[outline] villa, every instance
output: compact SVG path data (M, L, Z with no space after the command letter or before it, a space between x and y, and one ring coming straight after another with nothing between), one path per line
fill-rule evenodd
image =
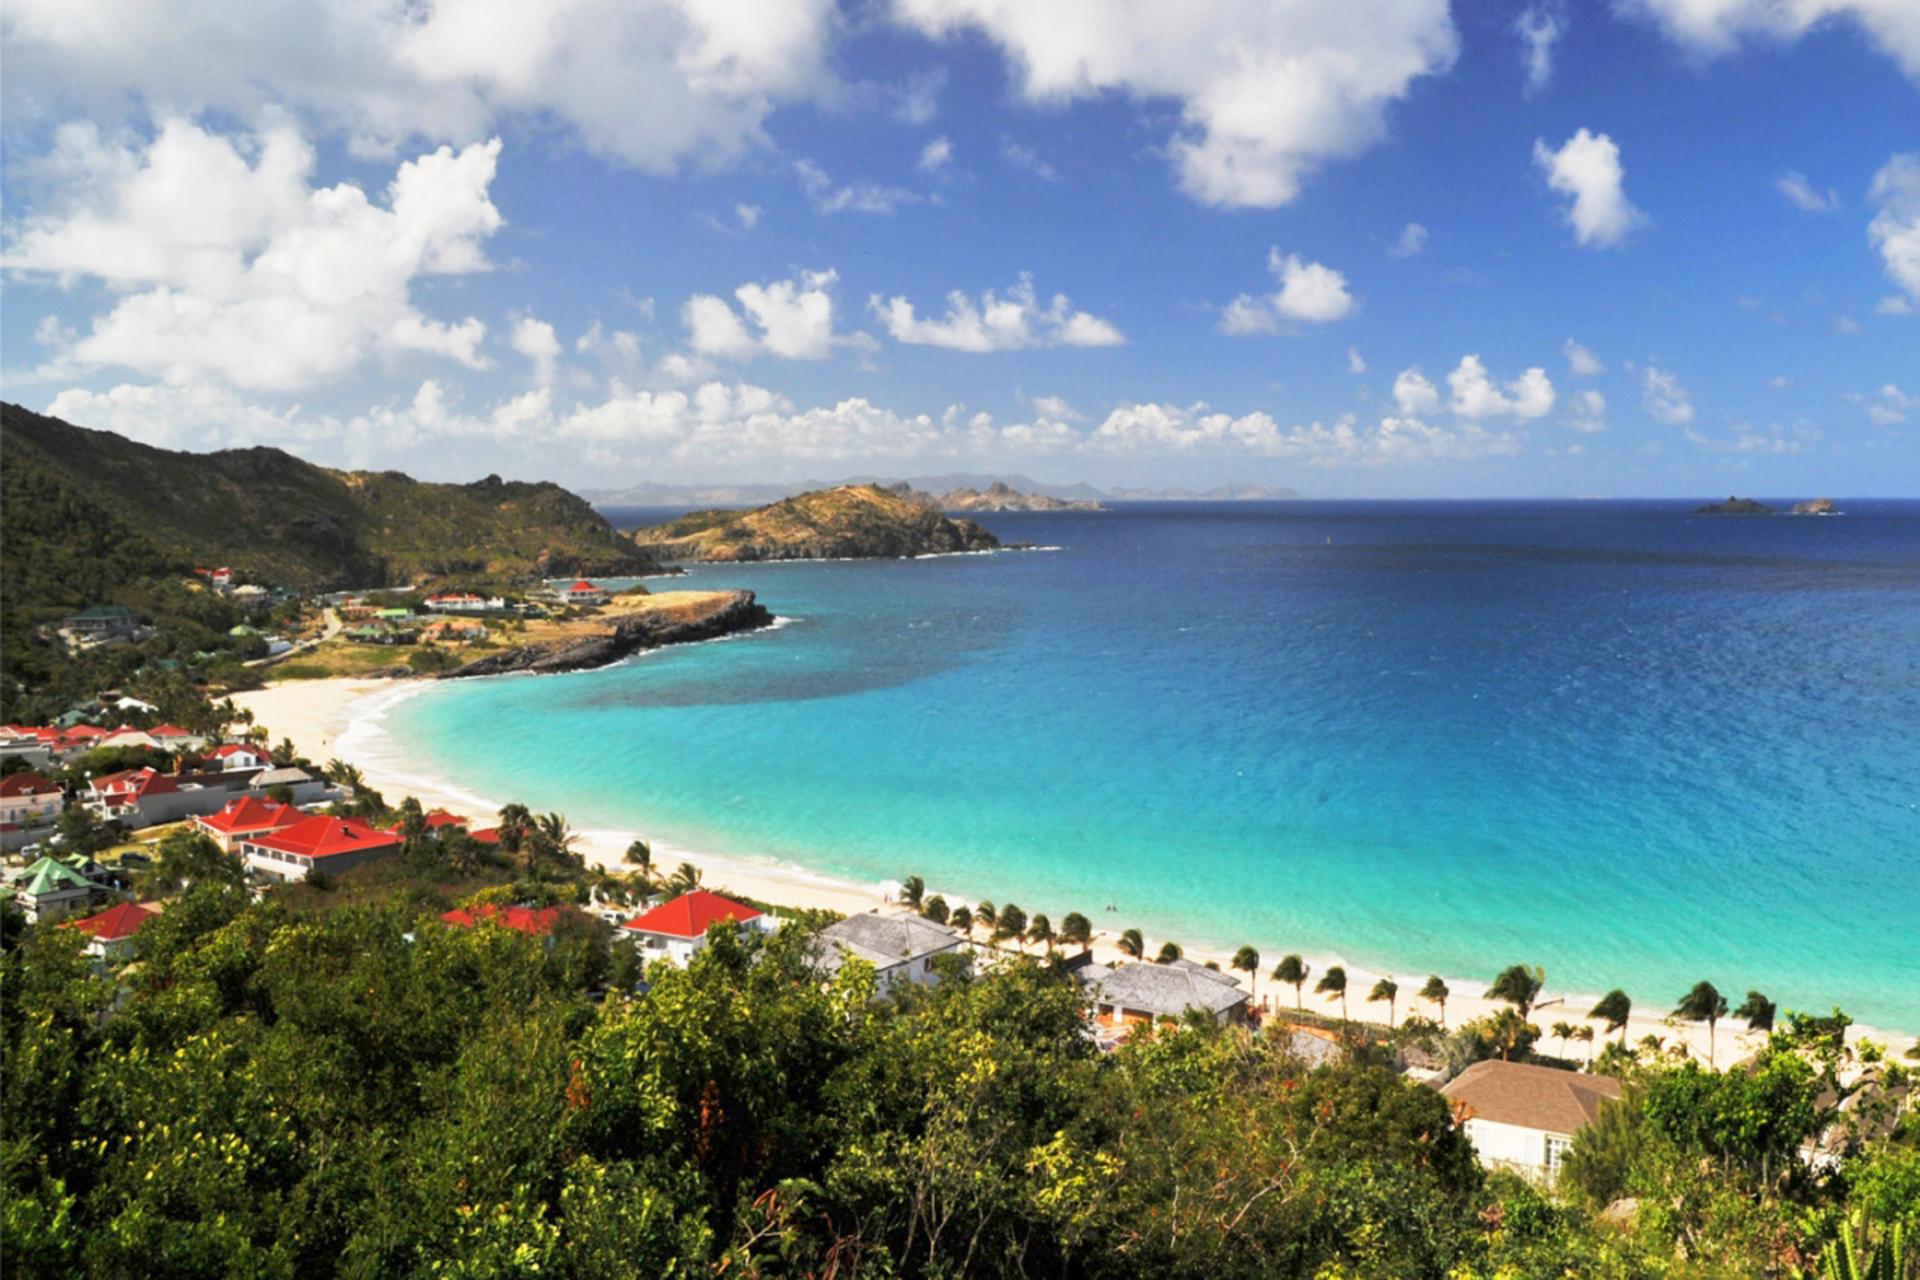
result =
M194 825L217 841L227 852L238 852L242 842L251 837L276 832L308 817L292 806L279 804L254 796L245 796L230 803L215 814L197 816L193 819Z
M29 923L60 919L90 909L97 895L105 891L66 863L50 856L41 858L24 871L15 890L15 898Z
M249 790L262 794L277 788L285 788L291 804L304 805L331 798L334 793L328 783L305 770L292 766L277 766L264 769L248 781Z
M222 771L256 770L265 768L269 763L268 753L256 747L235 743L226 743L205 752L204 759L217 762Z
M203 741L201 737L180 726L171 724L163 724L146 730L147 735L151 738L164 750L175 751L197 747Z
M442 809L436 809L425 814L423 822L424 834L430 838L439 838L449 830L466 831L469 826L469 820ZM401 832L403 824L396 823L386 829L396 835Z
M932 962L937 955L961 954L966 941L953 929L915 915L884 916L871 912L847 917L822 931L817 944L816 960L824 975L836 975L849 957L861 959L875 967L876 996L886 996L901 982L932 986L939 981Z
M423 602L425 607L432 611L450 613L478 613L505 612L508 607L504 597L485 598L471 593L448 593L429 597Z
M561 594L564 602L570 605L597 606L606 604L611 596L606 590L587 580L581 579L576 581Z
M298 881L315 869L334 875L398 854L403 843L397 835L373 828L358 820L316 815L269 833L244 837L239 843L239 851L248 870L286 882Z
M123 902L97 914L68 922L70 926L91 935L86 948L87 953L106 964L115 964L131 958L139 930L150 920L160 914L158 908L148 904Z
M64 788L37 773L28 771L10 774L0 779L0 849L17 849L33 839L33 828L50 824L58 818L63 804Z
M1620 1098L1621 1086L1615 1078L1495 1059L1474 1063L1439 1090L1452 1105L1484 1167L1509 1169L1540 1182L1553 1182L1577 1132L1597 1118L1602 1103Z
M484 624L476 621L446 619L429 624L421 633L421 638L430 642L474 643L485 641L488 633Z
M711 925L728 922L769 933L777 924L754 908L705 890L695 890L631 918L621 928L633 939L646 959L666 959L678 966L684 966L705 946L707 931Z
M65 619L64 629L77 640L89 643L106 643L130 639L139 629L138 617L133 610L121 605L96 605Z
M472 929L482 923L490 923L532 936L549 937L561 919L585 919L585 914L570 906L539 908L523 905L501 907L496 904L486 903L467 908L458 908L443 913L439 919L450 927Z
M1181 958L1165 964L1138 961L1115 967L1093 964L1082 968L1077 975L1093 1000L1097 1022L1112 1029L1127 1028L1164 1019L1182 1019L1191 1011L1200 1011L1220 1025L1244 1019L1248 1004L1248 993L1240 988L1237 978Z

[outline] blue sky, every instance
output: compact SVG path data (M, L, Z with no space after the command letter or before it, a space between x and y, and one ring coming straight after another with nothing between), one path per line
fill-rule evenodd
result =
M0 20L6 79L4 378L7 399L176 448L275 443L327 464L390 467L450 480L496 471L577 485L994 470L1125 485L1272 482L1326 495L1914 494L1920 456L1920 7L1909 0L1659 0L1521 5L1408 0L1138 5L998 0L800 0L774 7L709 0L383 3L141 6L126 0L14 0Z

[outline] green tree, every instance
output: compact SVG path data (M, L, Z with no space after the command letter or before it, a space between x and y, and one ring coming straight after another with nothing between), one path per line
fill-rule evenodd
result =
M1487 1035L1494 1046L1498 1048L1503 1061L1526 1056L1534 1039L1538 1037L1538 1029L1531 1024L1513 1006L1499 1010L1485 1021Z
M920 913L926 918L936 923L945 924L949 922L950 911L949 906L943 896L935 894L925 900L920 907Z
M1446 1025L1446 1004L1450 994L1450 988L1438 974L1429 976L1419 993L1420 998L1436 1006L1439 1014L1439 1024L1443 1029Z
M1565 1048L1567 1041L1573 1037L1574 1030L1571 1024L1565 1021L1557 1021L1550 1026L1549 1032L1560 1044L1562 1057L1565 1057Z
M1501 1000L1511 1005L1522 1020L1526 1019L1539 995L1544 983L1544 969L1538 966L1516 965L1508 967L1499 974L1483 998Z
M1062 920L1059 939L1062 945L1080 947L1084 952L1090 950L1093 932L1089 919L1083 914L1076 912L1069 912Z
M998 914L994 903L990 901L981 901L973 907L972 917L988 934L990 942L993 938Z
M145 897L172 897L198 884L222 885L237 888L245 881L240 858L227 852L201 830L184 826L165 835L155 847L153 864L136 877L136 886Z
M1711 983L1703 980L1682 996L1673 1015L1690 1021L1705 1021L1709 1028L1709 1065L1714 1064L1717 1021L1728 1013L1728 1002Z
M1774 1027L1777 1010L1776 1004L1768 1000L1765 995L1756 990L1750 990L1742 1004L1733 1011L1733 1016L1745 1019L1749 1029L1770 1033Z
M1272 976L1276 981L1294 986L1296 990L1296 1009L1303 1011L1303 986L1311 972L1310 968L1299 954L1287 954L1275 967Z
M918 911L925 895L925 882L919 875L909 875L902 883L901 901L912 910Z
M1603 1019L1607 1033L1617 1030L1621 1032L1620 1043L1625 1044L1625 1031L1631 1015L1632 1001L1623 990L1616 988L1606 993L1589 1012L1588 1017Z
M1385 1001L1389 1006L1389 1018L1387 1024L1390 1028L1398 1024L1395 1011L1398 989L1397 983L1386 977L1382 977L1372 987L1367 998L1370 1003Z
M1348 1020L1346 996L1347 988L1347 974L1343 966L1334 965L1327 968L1316 985L1316 993L1332 997L1337 996L1341 1003L1343 1021Z
M1122 931L1116 940L1116 947L1122 954L1134 959L1142 958L1145 948L1145 939L1140 929L1129 928Z
M1026 934L1026 940L1039 945L1043 945L1047 954L1052 955L1055 942L1054 930L1049 917L1043 913L1036 913L1029 922Z
M1155 958L1155 962L1162 965L1181 959L1183 954L1182 948L1175 942L1168 940L1163 942Z
M666 892L675 897L681 896L692 892L701 886L702 874L699 868L688 862L682 862L675 871L666 884Z
M1589 1024L1584 1023L1573 1030L1573 1039L1588 1046L1588 1057L1587 1064L1590 1071L1593 1065L1593 1045L1596 1039L1594 1028Z
M1015 904L1008 903L998 909L993 927L993 938L996 942L1010 938L1015 941L1017 950L1023 950L1022 943L1027 923L1027 919L1023 910Z
M628 844L622 859L630 865L636 866L643 877L651 877L653 868L651 844L646 839L637 837Z
M970 939L975 920L972 909L963 903L952 911L948 923Z

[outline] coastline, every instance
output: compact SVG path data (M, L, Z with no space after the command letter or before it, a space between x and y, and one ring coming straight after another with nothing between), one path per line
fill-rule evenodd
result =
M380 749L389 740L382 726L387 709L434 686L434 681L339 677L286 683L233 695L234 705L251 710L276 740L285 737L317 764L338 756L360 768L368 784L394 800L411 793L428 809L443 808L486 824L506 800L470 792L451 782L411 772ZM831 910L847 914L898 909L881 884L865 884L779 861L687 849L654 843L655 867L668 870L685 861L700 869L707 884L785 906ZM1366 992L1383 976L1399 984L1397 1016L1434 1013L1416 994L1428 975L1364 967L1335 954L1303 954L1316 977L1334 964L1346 967L1348 1013L1375 1022L1385 1010L1366 1002ZM1636 1004L1625 1031L1629 1046L1648 1034L1688 1045L1695 1058L1707 1059L1709 1035L1704 1024L1676 1022L1663 1013L1642 1010L1643 993L1628 991ZM1560 1046L1544 1033L1557 1020L1580 1026L1600 994L1564 992L1549 985L1529 1019L1542 1029L1541 1049L1578 1059L1582 1046ZM1446 1004L1446 1023L1453 1027L1507 1007L1477 994L1490 979L1442 975L1452 992ZM623 852L637 831L579 830L579 850L591 863L621 871ZM1263 957L1256 998L1283 1012L1293 993L1266 975L1284 952L1250 938ZM1716 1060L1737 1061L1765 1040L1729 1017L1719 1033ZM1847 1031L1850 1044L1866 1038L1884 1046L1895 1059L1920 1040L1914 1035L1856 1023ZM1116 930L1096 928L1093 954L1103 964L1126 959L1115 947ZM1187 958L1228 967L1233 951L1181 944ZM956 903L978 899L963 888L928 883L926 891ZM1334 1014L1340 1006L1308 990L1303 1003L1313 1013ZM1605 1040L1603 1025L1595 1021L1595 1052ZM1148 933L1148 950L1156 950L1163 937ZM539 797L514 797L538 810Z

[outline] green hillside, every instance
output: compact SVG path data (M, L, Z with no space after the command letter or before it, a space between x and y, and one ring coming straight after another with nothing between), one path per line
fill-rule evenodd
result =
M633 531L630 535L639 545L664 558L709 561L897 557L950 552L990 550L1000 545L993 535L973 522L949 518L928 505L876 485L851 485L805 493L750 511L706 510L690 513L668 524Z

